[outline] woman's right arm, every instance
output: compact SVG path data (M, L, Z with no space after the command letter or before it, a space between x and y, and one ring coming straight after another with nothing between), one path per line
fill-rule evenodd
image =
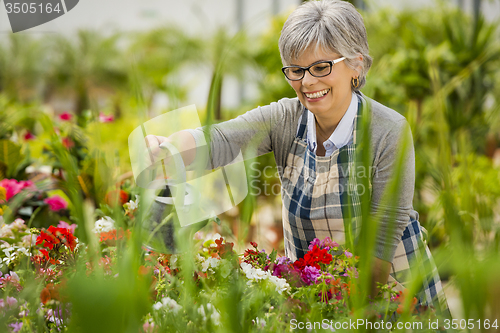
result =
M186 166L194 162L205 169L214 169L231 163L241 151L244 159L255 157L273 151L277 157L282 159L278 163L282 164L284 161L286 149L296 132L297 122L300 115L301 106L297 99L283 99L277 102L262 107L258 107L234 119L210 126L206 126L191 130L180 131L167 138L153 135L148 135L146 139L153 154L161 154L160 144L167 141L173 144L179 151ZM208 146L211 151L208 155Z

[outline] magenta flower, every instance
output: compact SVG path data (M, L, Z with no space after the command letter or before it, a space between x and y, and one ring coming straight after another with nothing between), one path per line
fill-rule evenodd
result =
M22 329L23 323L24 322L19 322L15 323L12 323L8 325L12 328L12 331L10 332L18 332Z
M4 179L0 181L0 186L4 187L6 190L6 199L8 200L12 197L20 192L25 188L29 188L34 186L33 182L29 181L18 181L14 179Z
M317 279L321 274L320 270L315 267L311 266L306 266L302 271L302 277L304 281L307 285L315 284Z
M24 135L24 140L28 141L33 139L36 137L29 131L27 131Z
M73 235L77 227L77 225L75 224L71 224L71 225L64 221L59 221L59 224L56 226L59 228L63 228L68 229L70 230Z
M114 120L114 116L112 115L106 116L108 115L106 115L101 112L99 115L99 121L102 123L106 123L115 121Z
M51 197L44 200L45 203L47 203L52 211L58 211L62 209L66 209L68 207L68 203L61 197L57 195L55 195Z
M320 249L321 247L321 242L318 238L314 238L311 242L308 248L310 250L308 251L313 251L315 245L317 245Z
M72 118L72 114L69 113L69 112L65 112L59 115L59 119L63 121L70 121Z

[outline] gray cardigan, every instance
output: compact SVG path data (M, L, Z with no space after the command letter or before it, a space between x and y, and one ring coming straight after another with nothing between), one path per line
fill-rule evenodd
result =
M418 214L412 209L415 175L415 165L413 144L409 127L405 118L397 112L369 98L361 96L371 104L371 158L372 212L378 211L382 208L383 216L379 224L379 230L376 241L375 256L381 259L391 262L404 230L410 221L410 216L418 220ZM209 168L214 168L226 165L234 159L241 150L245 159L273 152L281 180L289 151L296 135L298 123L304 108L297 98L285 98L262 107L258 107L234 119L213 126L209 134L206 127L188 131L194 136L198 148L203 141L203 136L211 135L211 158L208 162L195 159L196 163L203 163ZM404 157L405 164L400 181L400 195L398 204L385 205L381 203L385 187L390 180L397 157L398 147L402 132L409 136L409 146ZM395 216L395 230L389 230L388 215ZM387 244L385 238L387 234L392 236ZM205 154L198 154L199 147L196 156L208 156Z

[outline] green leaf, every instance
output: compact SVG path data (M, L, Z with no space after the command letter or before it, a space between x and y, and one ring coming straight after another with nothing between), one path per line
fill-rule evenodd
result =
M0 140L0 161L7 165L7 170L6 177L12 177L20 161L22 160L21 147L9 140Z

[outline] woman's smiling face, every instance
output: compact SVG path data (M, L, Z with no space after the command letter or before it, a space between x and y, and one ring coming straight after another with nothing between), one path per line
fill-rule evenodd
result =
M333 65L331 73L323 77L314 77L307 71L302 79L297 81L288 81L295 91L299 99L304 106L319 118L331 118L342 117L351 102L352 91L351 90L351 79L358 76L357 72L346 65L345 60ZM324 51L319 48L310 47L296 60L291 65L306 67L318 61L334 60L342 57L338 54Z

